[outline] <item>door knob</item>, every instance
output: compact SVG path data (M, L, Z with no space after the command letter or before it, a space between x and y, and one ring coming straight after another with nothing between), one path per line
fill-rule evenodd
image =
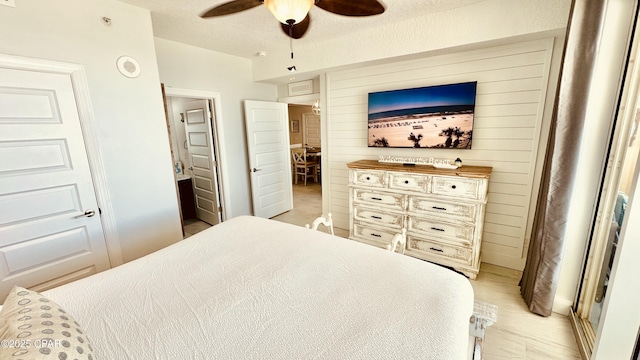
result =
M88 217L93 217L95 215L95 211L91 209L84 211L84 214L76 216L75 218Z
M254 169L251 171L255 172L260 171L263 169L259 169L253 168Z

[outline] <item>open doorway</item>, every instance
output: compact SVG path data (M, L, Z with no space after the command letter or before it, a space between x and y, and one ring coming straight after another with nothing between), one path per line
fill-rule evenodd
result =
M183 234L185 238L223 221L224 217L223 197L221 175L218 156L219 148L215 111L216 102L214 98L194 96L183 96L167 93L166 102L168 131L170 139L176 182L177 195L179 200L181 221L183 226Z
M275 220L291 223L302 226L306 224L311 224L316 217L327 214L322 214L322 169L321 165L322 153L322 143L320 127L320 115L312 110L312 105L302 104L288 104L289 120L289 130L290 148L305 150L305 158L308 162L312 162L315 166L308 170L306 179L301 175L296 174L296 169L292 155L290 158L292 171L293 197L293 209L283 214L274 217ZM308 175L311 171L315 172L314 176Z

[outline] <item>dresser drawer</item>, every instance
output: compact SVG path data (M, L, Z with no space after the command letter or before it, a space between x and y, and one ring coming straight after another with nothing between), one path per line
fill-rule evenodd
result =
M385 181L385 172L381 171L369 170L352 170L352 185L366 186L370 187L383 188L386 186Z
M398 190L416 192L422 193L426 193L428 188L430 177L427 175L389 172L389 188Z
M470 179L451 177L433 176L432 178L431 191L433 194L449 196L461 198L474 199L480 199L482 198L480 190L481 181L477 179Z
M401 194L388 193L379 191L364 189L353 189L353 197L354 201L371 206L383 206L388 209L401 211L405 209L405 196Z
M358 240L363 240L366 242L385 248L390 245L393 238L396 234L400 233L400 231L395 231L391 229L384 229L373 226L370 224L358 221L354 221L353 230L353 237Z
M413 236L407 236L407 248L409 251L413 251L430 256L437 256L466 265L472 265L472 252L471 248L446 244L441 243Z
M409 196L408 201L408 211L428 214L432 216L441 216L458 219L463 221L474 222L476 221L479 204L458 202L448 202L430 198L414 196Z
M460 243L462 245L471 245L473 238L475 226L462 223L451 223L439 220L435 218L427 218L417 217L409 215L408 218L407 232L419 232L426 236L433 236L446 238L452 241Z
M371 209L358 205L354 205L353 210L353 216L355 220L359 220L373 223L379 226L390 227L398 229L402 228L404 216L401 214L386 212L381 209Z

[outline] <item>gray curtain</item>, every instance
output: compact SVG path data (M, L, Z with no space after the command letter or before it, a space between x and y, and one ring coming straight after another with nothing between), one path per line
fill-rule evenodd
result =
M547 148L540 190L526 264L520 284L522 294L531 312L548 317L551 313L560 269L569 201L574 181L587 107L587 97L597 51L597 40L602 26L605 1L599 0L574 0L571 9L559 83L553 114L549 140Z

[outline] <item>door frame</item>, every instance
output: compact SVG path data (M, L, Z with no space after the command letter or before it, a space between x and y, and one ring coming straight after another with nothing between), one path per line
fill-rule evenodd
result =
M212 136L214 145L213 151L216 153L216 166L218 174L218 185L220 205L222 209L221 220L223 222L227 220L227 214L231 212L231 206L228 201L231 197L225 184L230 183L225 170L224 172L224 162L227 157L225 153L226 145L224 139L224 129L222 120L221 99L220 93L208 91L179 88L164 85L166 97L179 97L208 100L213 101L213 119L210 119L211 125L213 132Z
M0 67L17 70L35 71L69 76L72 84L84 141L92 179L100 214L100 218L107 249L109 263L112 268L124 263L113 209L103 162L95 128L95 118L93 113L90 94L84 66L77 64L48 60L0 54Z
M282 102L292 105L298 104L311 105L317 100L321 106L320 119L320 133L321 149L325 149L322 154L321 161L322 177L328 181L322 181L321 185L322 199L322 213L325 214L331 212L332 203L330 194L331 190L331 182L329 181L331 174L330 164L331 154L329 150L331 146L329 137L330 125L328 122L328 114L330 105L327 94L327 74L322 74L317 77L320 84L320 92L308 95L285 97L278 98L278 102Z

